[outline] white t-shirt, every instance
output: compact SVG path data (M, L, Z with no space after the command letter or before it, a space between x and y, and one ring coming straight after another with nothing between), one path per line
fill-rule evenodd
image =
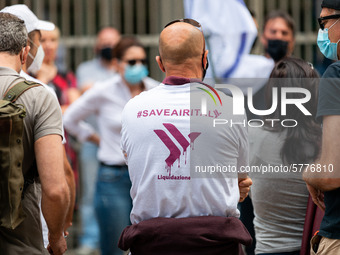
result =
M237 172L225 175L218 173L205 172L204 166L226 166L235 169L248 164L248 151L247 128L242 125L236 125L231 128L229 125L217 125L213 128L213 120L217 118L242 123L246 122L246 116L232 116L232 99L220 92L218 93L224 106L214 104L213 99L208 97L208 109L207 116L200 116L201 98L208 94L197 87L209 90L205 85L197 83L193 84L188 83L181 85L166 85L162 83L152 90L142 93L131 100L125 107L122 117L122 136L121 145L126 157L129 169L130 178L132 182L131 195L133 202L131 217L132 224L155 217L187 217L211 215L218 216L239 216L237 205L239 198Z
M129 88L124 84L120 75L115 76L102 82L97 82L96 85L84 93L80 98L70 105L64 114L64 124L67 131L71 134L77 137L79 141L83 142L87 140L91 135L97 133L94 127L84 121L90 115L95 113L100 135L100 145L98 151L98 160L109 165L123 165L125 162L120 146L121 116L122 111L125 105L132 97ZM151 78L146 77L143 82L147 90L159 84Z

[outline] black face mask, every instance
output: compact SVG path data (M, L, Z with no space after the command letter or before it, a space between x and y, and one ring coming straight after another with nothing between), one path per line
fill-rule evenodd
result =
M287 55L288 47L288 43L287 41L279 40L268 40L268 45L266 49L266 52L272 57L275 62L277 62L283 58Z
M112 55L113 48L108 47L104 47L106 48L103 48L99 50L99 54L101 58L107 61L109 61L113 59L113 53Z
M202 62L203 74L202 81L203 81L206 75L206 72L209 66L209 62L207 57L207 63L205 68L204 65L203 61L204 57L204 53L202 57Z

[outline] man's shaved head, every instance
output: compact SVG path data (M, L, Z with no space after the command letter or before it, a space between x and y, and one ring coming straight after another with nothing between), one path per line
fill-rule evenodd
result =
M175 65L181 64L189 60L194 60L195 58L200 61L202 60L203 49L204 45L204 38L202 32L197 28L192 25L183 22L179 22L171 25L167 27L161 32L159 42L159 50L162 61Z

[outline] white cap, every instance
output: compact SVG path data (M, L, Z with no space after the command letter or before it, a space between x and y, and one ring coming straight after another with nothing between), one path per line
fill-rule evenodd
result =
M45 30L50 31L54 30L55 26L53 23L46 21L39 20L36 16L26 5L22 4L18 4L16 5L8 6L2 9L0 12L4 12L12 14L23 20L25 23L28 34L29 33L35 30Z

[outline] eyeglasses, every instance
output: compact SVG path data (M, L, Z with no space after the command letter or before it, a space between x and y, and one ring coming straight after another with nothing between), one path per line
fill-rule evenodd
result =
M127 62L130 66L134 66L137 62L143 63L141 64L146 65L147 63L147 59L129 59L131 60L126 60L123 62Z
M187 23L194 26L200 30L202 31L202 27L200 23L193 19L186 18L182 19L179 19L172 21L163 27L165 28L175 23L182 22Z
M189 24L199 29L201 32L203 36L204 43L203 46L203 48L202 63L203 61L205 50L205 40L203 30L201 24L197 21L193 19L185 18L183 19L178 19L170 22L166 25L163 27L165 28L175 23L182 22ZM208 61L207 64L206 68L208 68Z
M322 22L325 20L334 19L338 19L340 18L340 14L334 14L336 15L331 15L323 17L318 18L318 22L321 29L322 30L326 29L325 28L325 24Z
M204 39L204 35L203 30L201 24L197 21L193 19L187 18L183 18L185 19L178 19L170 22L166 25L163 27L165 28L175 23L182 22L189 24L197 28L202 32L203 37ZM205 50L205 39L204 42L203 53Z

